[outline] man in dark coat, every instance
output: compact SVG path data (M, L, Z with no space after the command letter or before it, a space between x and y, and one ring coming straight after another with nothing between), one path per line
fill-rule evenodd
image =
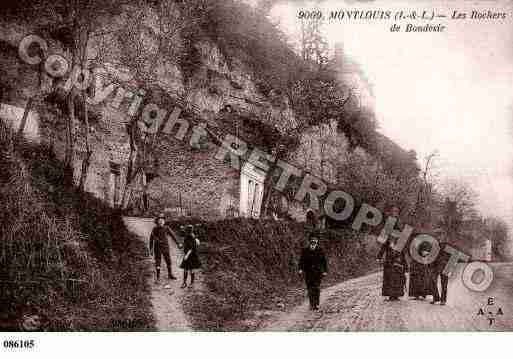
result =
M431 304L435 304L440 301L440 305L445 305L447 300L448 288L449 273L443 273L446 266L450 259L451 254L445 251L447 244L447 240L445 234L441 233L439 240L439 245L440 249L438 254L435 260L429 265L430 279L430 287L433 295L433 299ZM441 287L441 297L438 289L438 277L440 277Z
M377 256L378 260L384 259L383 279L382 290L382 296L388 296L390 301L395 301L404 295L404 291L406 279L405 273L406 273L408 269L403 250L400 252L394 249L395 240L390 236L382 246Z
M304 275L306 285L309 299L310 307L311 310L319 310L320 294L320 285L323 276L327 275L327 260L325 254L319 246L319 239L316 235L312 234L309 239L309 245L307 248L303 248L299 262L299 273Z
M158 283L160 279L160 269L161 261L162 257L163 257L167 267L168 274L168 278L172 280L176 279L172 273L172 265L170 255L170 250L168 241L167 236L171 236L176 243L180 248L180 246L174 234L165 224L165 218L163 214L161 214L155 219L156 225L151 232L149 245L150 247L150 255L154 254L156 269L156 282Z

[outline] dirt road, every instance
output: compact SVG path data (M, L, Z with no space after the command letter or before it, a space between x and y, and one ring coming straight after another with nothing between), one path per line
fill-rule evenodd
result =
M430 300L418 301L404 297L398 302L385 301L381 294L381 272L351 280L323 290L321 297L321 309L318 313L309 311L306 302L290 311L272 319L261 330L300 331L513 331L513 264L494 264L495 277L494 281L488 290L480 293L471 291L464 286L461 280L462 264L458 269L457 273L450 278L448 304L444 306L430 304ZM489 297L494 297L494 305L488 305ZM491 326L489 319L492 317L496 318ZM496 315L500 307L503 314ZM483 315L477 314L483 309Z
M431 305L430 300L418 301L404 297L398 302L385 301L381 294L382 273L376 273L350 280L332 287L324 289L321 296L321 309L318 313L309 311L307 301L286 313L276 312L267 319L260 329L270 331L513 331L513 263L492 264L494 271L494 281L486 292L475 292L466 288L461 279L463 265L459 266L455 274L450 278L447 306ZM172 281L164 281L159 285L155 285L151 277L152 299L157 329L161 331L182 331L193 330L181 306L184 290L180 289L180 280ZM125 217L124 221L128 229L141 237L147 243L154 224L152 219ZM181 258L181 252L176 246L174 242L170 241L171 256L175 275L179 275L178 263ZM149 258L148 265L153 269L153 260ZM488 305L489 298L493 298L493 305ZM163 287L167 284L171 285L170 290ZM490 326L490 318L495 318Z
M181 250L179 250L173 240L170 240L170 254L172 262L173 273L177 278L177 280L171 281L167 279L166 269L164 261L162 261L161 276L161 280L160 284L154 284L154 277L149 278L150 283L152 290L152 301L157 330L162 331L188 331L192 330L190 323L182 308L183 295L187 289L180 289L182 272L178 267L182 257ZM123 217L124 222L129 231L141 237L144 242L148 245L151 231L155 225L153 219L149 218L129 217ZM154 263L153 258L148 257L148 265L154 273ZM195 288L201 287L201 282L197 282ZM164 287L169 286L169 288Z

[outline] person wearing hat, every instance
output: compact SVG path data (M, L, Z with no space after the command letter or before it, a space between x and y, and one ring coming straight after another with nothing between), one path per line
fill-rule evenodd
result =
M194 283L195 277L194 271L200 268L201 264L197 251L200 242L194 233L192 225L187 225L185 228L184 244L183 248L184 252L184 256L180 266L183 270L183 282L181 288L187 288L187 282L188 274L190 274L190 283L191 287Z
M406 249L399 250L396 246L398 239L390 234L382 236L380 231L378 242L382 244L376 258L379 263L383 263L382 289L381 292L382 296L387 297L389 301L398 301L404 294L406 279L406 274L408 271L408 264L406 260ZM390 218L395 218L396 220L395 226L401 227L400 212L399 208L394 205L390 205L386 210L386 215Z
M404 289L406 282L406 272L408 271L408 267L404 251L399 251L395 249L398 239L395 237L389 236L386 241L382 245L380 250L377 255L377 259L384 262L383 263L382 296L389 297L389 301L398 301L404 294Z
M163 257L167 267L168 277L171 281L176 279L172 273L172 264L170 256L170 250L167 235L171 236L179 248L180 246L175 235L165 224L165 218L164 214L160 214L155 220L156 225L153 229L150 236L150 255L154 254L156 269L156 283L158 283L160 279L160 271L161 259Z
M319 237L312 233L309 238L309 243L308 247L302 249L302 250L299 262L299 274L304 274L305 281L309 298L310 310L319 310L320 294L320 286L322 278L327 275L327 260L323 251L319 246Z
M409 254L406 258L408 262L409 272L409 278L408 295L417 300L426 298L426 296L432 294L431 289L429 264L421 263L410 255ZM415 249L417 256L425 258L431 253L431 245L427 242L423 242ZM412 239L422 234L429 234L430 230L430 226L429 223L423 223L419 231L414 231L410 238ZM411 248L411 241L407 244L406 248Z
M448 263L451 257L450 253L445 250L448 245L447 242L447 234L443 230L439 229L434 232L438 236L439 246L439 251L435 260L429 265L430 273L430 287L433 294L433 299L431 304L435 304L439 301L441 305L446 305L448 293L448 282L450 273L444 273L444 270ZM438 279L440 276L441 288L441 296L438 288Z

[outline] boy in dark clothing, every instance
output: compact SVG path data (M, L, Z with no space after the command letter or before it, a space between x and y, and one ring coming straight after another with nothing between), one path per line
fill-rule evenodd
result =
M309 241L309 246L303 249L300 257L299 266L299 274L304 274L309 300L311 310L318 310L320 298L320 286L322 278L327 274L327 260L322 250L318 246L319 239L316 235L311 235Z
M176 243L180 248L180 246L175 236L171 230L165 225L165 218L163 214L161 214L155 219L156 225L151 232L149 245L150 247L150 255L153 254L155 259L156 269L156 282L158 283L160 279L160 269L161 261L162 257L163 257L167 267L168 274L168 278L172 280L177 278L173 276L172 272L169 243L168 242L167 235L171 236Z

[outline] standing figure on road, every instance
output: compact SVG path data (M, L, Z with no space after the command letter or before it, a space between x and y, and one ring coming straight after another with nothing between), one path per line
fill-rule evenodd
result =
M187 282L188 274L190 274L190 283L191 287L194 283L195 277L194 271L200 268L201 264L197 251L200 242L194 233L192 224L185 227L184 247L183 245L184 252L184 256L182 262L179 267L183 269L183 282L181 288L187 287Z
M321 248L318 245L319 239L316 235L312 234L309 239L309 246L303 249L299 261L299 273L304 274L309 300L311 310L319 310L320 294L320 286L322 277L327 275L327 260L325 255Z
M416 260L414 258L410 258L409 273L409 288L408 295L416 300L423 299L428 295L432 294L431 289L430 276L429 265L427 264L420 263ZM428 243L424 241L418 249L419 256L423 257L427 257L429 253Z
M397 240L391 237L390 236L382 246L377 256L378 260L384 259L383 279L382 290L382 296L388 296L390 301L395 301L404 295L404 291L406 280L407 264L405 258L404 253L398 251L393 248Z
M172 264L170 256L170 250L167 235L171 236L179 248L180 246L174 234L165 224L165 218L163 214L160 214L155 220L156 225L151 232L149 245L150 249L150 255L154 255L156 268L156 283L158 283L160 279L160 271L161 259L163 257L167 267L168 277L171 281L176 279L172 273Z
M445 233L437 232L440 234L439 243L439 252L435 260L429 265L430 279L430 287L433 295L433 299L431 304L435 304L439 301L441 305L445 305L447 301L448 289L448 282L450 273L444 273L444 270L451 257L450 253L446 252L445 249L447 245L447 239ZM441 287L441 297L438 289L438 277L440 277Z

